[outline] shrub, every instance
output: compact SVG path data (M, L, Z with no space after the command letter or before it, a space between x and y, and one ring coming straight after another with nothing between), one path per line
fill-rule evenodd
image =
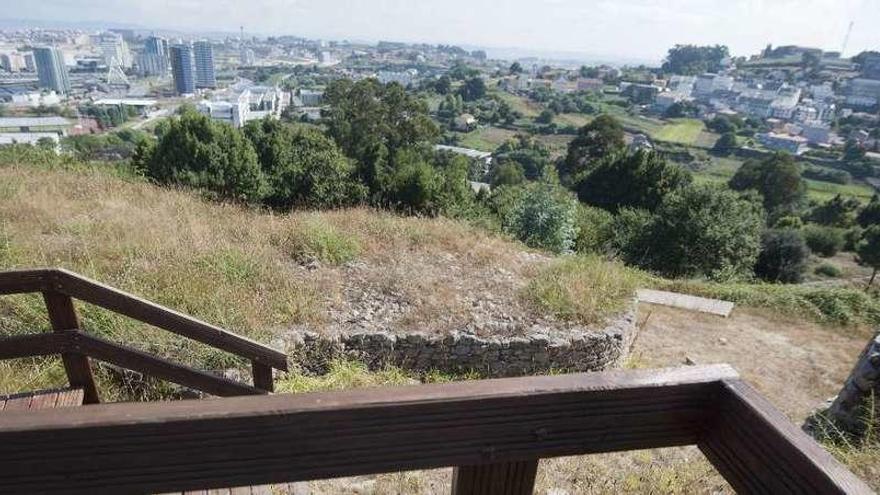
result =
M602 209L588 206L582 204L578 204L576 219L578 229L578 233L575 243L575 250L579 253L598 253L603 252L607 248L612 236L612 225L614 221L614 216L610 213Z
M532 183L521 188L521 193L514 195L510 209L501 219L503 229L531 247L545 249L559 253L571 251L574 247L577 230L576 220L577 201L570 193L554 185L543 183Z
M703 185L689 187L667 196L657 211L649 228L650 236L647 242L640 242L638 247L645 255L646 265L653 270L671 277L694 276L705 276L717 279L724 279L751 274L760 249L760 238L764 223L764 213L759 203L742 197L735 192L712 186Z
M822 263L815 268L814 271L817 275L836 278L841 276L842 272L840 268L834 265L827 263Z
M800 230L804 226L803 221L800 217L794 216L782 216L774 222L773 227L775 229L783 230L788 229Z
M626 267L618 262L608 261L597 256L572 256L559 259L547 267L530 282L526 289L527 297L541 309L550 312L559 318L588 325L601 323L605 318L626 308L631 302L639 285L643 283L644 275L639 271Z
M829 257L833 256L843 248L845 244L844 230L830 227L825 227L814 225L808 225L804 230L804 238L808 247L816 254L823 257Z
M645 210L624 208L612 219L611 230L610 249L614 252L619 253L627 263L641 266L647 263L646 253L650 246L650 226L654 219L651 213Z
M359 240L354 236L347 233L341 232L332 226L314 219L307 219L294 227L283 241L283 247L288 254L299 262L308 262L314 260L325 262L334 265L340 265L354 260L359 254L361 249Z
M759 278L773 282L792 283L800 282L806 267L806 263L809 257L809 251L802 235L799 231L791 229L783 230L768 230L762 235L761 250L755 268L755 273Z

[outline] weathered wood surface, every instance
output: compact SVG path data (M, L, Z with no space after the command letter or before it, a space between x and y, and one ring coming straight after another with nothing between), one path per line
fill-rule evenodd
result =
M75 331L70 345L92 358L191 388L210 394L222 397L228 397L246 395L258 395L268 393L263 390L219 376L200 371L162 359L142 351L88 335L79 331Z
M699 444L702 451L718 470L738 492L775 494L784 493L862 494L875 493L864 482L850 472L802 430L793 424L778 410L749 385L739 379L724 379L721 393L715 406L718 412Z
M529 495L533 493L538 466L538 459L526 461L510 462L458 467L454 469L452 484L452 495Z
M637 297L640 302L667 306L722 316L727 318L734 308L734 303L722 300L712 299L665 291L661 291L648 289L641 289L637 291Z
M84 395L82 389L58 389L56 390L48 390L28 393L0 396L0 412L5 411L13 412L26 410L28 411L77 406L82 405Z
M65 368L69 383L72 388L81 388L84 392L84 404L95 404L101 402L96 386L88 357L82 353L75 350L67 350L62 353L62 361ZM50 290L43 291L43 297L48 311L49 319L55 333L68 335L80 327L71 296Z
M151 493L265 484L406 470L526 461L544 457L694 444L701 438L722 378L735 378L735 372L725 365L660 370L598 373L548 377L536 377L314 394L262 396L166 403L98 405L56 413L8 414L0 424L0 492L93 493Z
M33 269L0 272L0 295L7 294L38 292L48 293L54 299L60 294L84 301L119 313L163 329L270 366L276 369L287 370L286 355L255 341L146 300L131 294L108 286L75 273L62 269ZM69 328L78 328L78 325L64 324Z

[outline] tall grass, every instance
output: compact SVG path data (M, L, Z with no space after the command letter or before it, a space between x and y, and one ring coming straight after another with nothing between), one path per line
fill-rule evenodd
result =
M596 256L571 256L558 259L543 270L529 283L525 291L526 296L539 310L548 312L561 319L589 325L601 323L604 319L625 309L633 300L637 288L646 279L643 273L625 266L619 262L606 260Z

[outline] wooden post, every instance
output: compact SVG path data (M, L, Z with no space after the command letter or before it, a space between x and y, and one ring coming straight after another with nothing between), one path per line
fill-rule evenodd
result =
M269 392L274 392L274 385L273 374L271 366L256 361L252 361L252 371L254 387Z
M538 460L510 462L456 467L453 472L452 495L529 495L533 493L538 464Z
M67 374L70 386L74 388L81 388L84 393L83 404L96 404L101 402L97 391L88 357L84 354L73 352L64 352L61 357ZM53 291L47 291L42 293L48 312L50 321L55 332L63 332L77 330L79 325L72 299L67 295Z

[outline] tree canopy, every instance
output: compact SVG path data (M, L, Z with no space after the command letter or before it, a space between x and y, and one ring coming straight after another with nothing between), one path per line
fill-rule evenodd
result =
M662 66L663 72L685 75L698 75L707 72L718 72L722 67L722 61L729 56L729 50L727 46L721 45L707 46L685 45L676 45L669 50Z
M559 175L562 180L571 183L580 175L585 173L600 159L606 156L620 151L625 147L624 132L623 128L619 121L610 115L602 114L579 130L577 135L568 146L568 151L564 161L559 163Z
M768 212L775 212L783 210L790 210L798 208L806 196L806 184L801 175L801 169L792 156L785 153L777 153L762 161L752 160L746 161L729 181L729 186L733 189L739 191L750 189L755 190L762 195L764 205Z

